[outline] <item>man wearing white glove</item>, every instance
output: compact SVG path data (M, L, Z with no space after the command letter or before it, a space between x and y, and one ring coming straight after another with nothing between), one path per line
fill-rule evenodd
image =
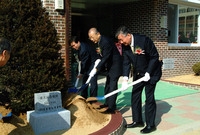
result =
M131 66L132 64L133 68L133 81L137 80L143 77L144 77L144 80L140 83L137 84L133 86L132 91L132 99L131 103L132 111L132 118L133 122L131 124L127 124L125 127L127 128L144 127L141 131L139 132L144 133L148 133L152 132L156 130L155 122L156 110L156 104L155 100L154 93L156 87L156 83L159 81L162 74L161 68L162 64L159 60L159 55L157 50L152 40L149 38L143 35L133 34L131 34L129 29L127 27L123 26L119 28L118 29L115 35L115 36L122 45L123 55L123 76L128 76L130 72ZM145 94L146 98L145 105L145 114L146 126L145 128L144 125L142 114L142 93L144 87L145 89ZM122 88L127 89L126 82L123 82Z
M93 69L94 66L96 62L98 57L96 53L96 50L88 44L80 41L79 37L75 36L73 36L69 41L70 44L72 48L78 51L78 57L80 62L81 60L80 72L77 78L82 78L82 84L83 86L86 82L88 78L91 71L92 71L92 77L90 81L90 90L88 94L88 86L81 90L81 96L83 96L85 98L89 97L87 96L92 96L96 97L98 92L97 77L95 69Z
M118 89L118 80L121 75L122 69L122 57L119 52L113 40L101 34L97 29L98 28L90 28L88 32L89 39L97 45L97 52L101 60L101 61L96 68L98 70L93 70L91 73L91 75L97 74L96 73L97 71L99 72L103 72L103 70L105 75L106 73L106 80L105 85L104 94L107 94L117 89ZM103 106L108 107L107 112L111 113L115 113L116 108L116 104L117 94L115 94L111 96L107 98L106 98L105 102Z

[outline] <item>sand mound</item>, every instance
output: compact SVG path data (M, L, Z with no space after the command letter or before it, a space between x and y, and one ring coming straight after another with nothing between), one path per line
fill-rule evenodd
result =
M87 135L96 131L97 131L102 128L108 124L111 118L111 114L107 114L101 113L96 110L89 107L84 98L78 95L74 94L68 94L68 95L63 101L63 106L71 112L71 128L68 130L62 130L49 133L46 133L46 135L76 135L80 134L83 135ZM18 116L13 115L11 119L9 121L5 122L1 121L0 123L0 127L1 135L34 135L32 128L26 120L26 114ZM1 106L0 107L0 113L3 113L4 115L10 111Z
M91 108L86 104L85 99L81 98L79 98L74 101L73 102L67 109L71 111L72 115L71 116L72 124L71 122L72 127L65 133L68 135L74 135L78 134L87 135L96 131L97 131L105 126L109 123L111 116L110 114L106 114L102 113L99 112L94 109Z

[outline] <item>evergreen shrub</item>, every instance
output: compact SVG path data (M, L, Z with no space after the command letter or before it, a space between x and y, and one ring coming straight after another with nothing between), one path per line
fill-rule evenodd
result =
M2 67L0 70L0 94L4 96L3 101L0 102L9 102L11 109L15 112L25 112L28 110L34 110L34 93L53 91L63 91L66 87L66 80L64 66L64 61L61 56L60 50L62 46L58 42L57 32L46 11L42 6L41 0L0 0L0 35L10 40L12 47L11 56L9 61L6 66Z
M192 67L193 70L196 75L200 75L200 62L196 62L198 63L195 63Z

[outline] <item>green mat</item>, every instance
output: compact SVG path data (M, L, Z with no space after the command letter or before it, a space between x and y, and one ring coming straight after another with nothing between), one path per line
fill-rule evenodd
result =
M200 91L191 89L176 85L168 83L169 82L159 81L157 84L155 92L155 96L156 100L162 100L175 97L191 94L200 92ZM130 106L131 104L131 93L132 87L128 87L130 88L125 91L118 93L117 104L118 107L125 106ZM104 96L104 86L99 86L98 89L98 96ZM142 97L142 101L145 102L145 97L144 92L143 90ZM121 86L121 84L119 84L118 87L119 89ZM103 103L105 101L99 101Z

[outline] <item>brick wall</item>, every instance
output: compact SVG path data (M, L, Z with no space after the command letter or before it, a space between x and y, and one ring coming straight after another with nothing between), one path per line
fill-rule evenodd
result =
M200 62L200 47L167 47L164 53L162 54L163 58L174 58L175 62L174 67L174 69L167 70L163 70L163 78L165 78L173 76L188 74L192 74L194 73L192 69L192 67L196 62Z
M54 3L55 0L43 0L43 8L44 6L46 10L50 17L50 19L54 25L57 31L59 39L59 42L63 47L61 51L63 52L63 54L65 54L64 52L65 48L64 48L66 43L65 40L65 27L66 29L65 22L65 17L64 15L60 15L59 12L54 9L55 5L55 1Z
M116 29L121 25L126 25L133 33L137 33L146 35L150 37L154 42L157 48L160 55L160 59L173 58L175 61L174 65L174 69L163 69L163 74L162 78L166 78L176 76L178 75L191 74L193 73L192 69L192 65L200 61L200 47L172 47L168 46L168 42L166 30L168 29L162 28L160 26L160 22L161 16L167 16L168 0L143 0L141 1L135 2L122 5L116 6L114 12L114 21L115 19L114 29Z
M70 26L71 28L71 17L70 15L71 11L69 7L70 7L70 3L69 0L65 0L65 10L61 11L56 11L55 8L55 0L43 0L43 7L47 9L46 10L50 17L50 19L54 25L57 31L58 35L57 35L59 39L59 44L63 45L62 46L62 49L60 50L62 55L62 57L65 61L65 63L64 65L66 69L66 77L69 82L70 80L70 73L71 75L70 68L70 49L68 43L69 42L67 42L71 32L69 31L71 31Z

